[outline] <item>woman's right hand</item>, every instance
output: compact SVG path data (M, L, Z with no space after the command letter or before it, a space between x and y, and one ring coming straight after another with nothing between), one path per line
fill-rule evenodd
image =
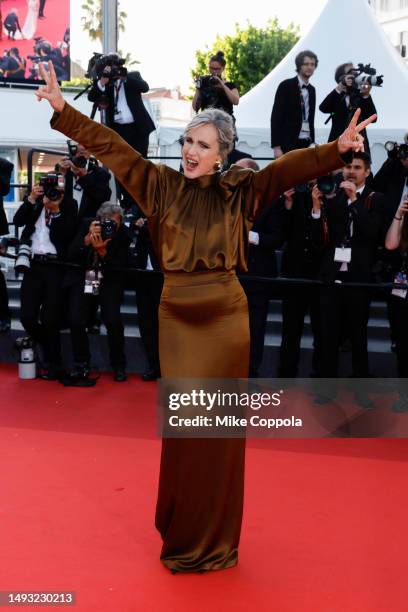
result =
M314 186L311 193L312 197L313 207L313 211L316 212L320 211L322 203L322 200L323 196L317 185L314 185Z
M35 204L38 198L44 195L44 190L42 186L41 187L38 183L34 185L33 185L32 189L28 197L28 201L33 204Z
M36 94L38 100L46 99L54 110L57 112L61 112L65 105L65 101L61 93L54 67L52 62L50 60L48 64L49 69L48 73L40 62L39 67L39 71L42 78L46 84L39 87Z

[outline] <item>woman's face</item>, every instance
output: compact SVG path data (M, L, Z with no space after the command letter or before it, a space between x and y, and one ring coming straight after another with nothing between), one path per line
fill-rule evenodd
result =
M209 66L209 71L212 76L218 76L220 79L223 71L223 66L217 61L212 60L214 61L210 61Z
M221 161L217 130L213 125L208 124L194 128L187 132L182 149L182 158L184 173L187 178L194 179L206 175L214 173L217 162Z

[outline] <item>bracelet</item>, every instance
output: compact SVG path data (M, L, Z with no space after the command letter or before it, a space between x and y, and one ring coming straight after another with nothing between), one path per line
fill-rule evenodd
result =
M402 217L393 216L395 217L393 218L399 221L403 220L402 219Z

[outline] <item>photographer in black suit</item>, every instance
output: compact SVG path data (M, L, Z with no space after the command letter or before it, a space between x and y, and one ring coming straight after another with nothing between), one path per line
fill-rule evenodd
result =
M0 158L0 236L7 235L9 234L9 228L5 211L4 210L3 196L6 196L10 190L10 183L12 172L14 167L12 163L3 158ZM2 271L0 269L0 333L8 331L11 326L11 318L8 303L8 296L6 282Z
M68 270L63 285L69 288L70 295L68 311L75 366L68 379L69 384L77 384L86 383L89 373L91 356L86 328L92 297L99 294L102 320L107 330L110 360L114 373L114 380L118 382L126 381L126 359L124 349L124 330L120 311L123 295L125 272L116 269L124 267L128 264L128 249L130 241L129 236L123 224L123 209L108 202L102 205L98 211L96 220L85 219L71 245L68 254L69 262L80 264L81 268Z
M347 164L343 171L344 179L335 198L329 200L324 198L316 186L312 192L314 216L319 218L314 221L320 225L321 242L325 244L319 274L321 280L336 284L321 287L320 295L321 339L321 357L319 371L320 376L328 378L337 377L341 327L343 322L350 336L352 347L352 373L354 377L365 378L369 376L369 370L367 344L367 326L369 314L370 291L363 287L340 288L341 282L370 282L372 278L372 268L379 236L384 223L384 199L382 195L372 191L366 181L371 172L369 156L365 153L355 153L351 163Z
M274 151L275 158L279 158L284 153L296 149L309 147L315 140L314 122L316 99L316 90L309 82L318 64L318 57L311 51L302 51L295 58L297 76L283 81L279 84L275 97L271 117L271 145Z
M21 25L20 27L18 16L18 12L15 8L7 15L3 23L4 27L7 31L8 35L8 39L15 39L15 35L17 30L22 34Z
M75 231L75 208L72 199L67 197L57 181L55 174L49 174L44 179L49 182L45 185L38 184L34 185L30 194L25 196L22 204L15 214L13 221L17 227L24 227L21 237L21 243L31 246L31 265L25 270L21 288L21 323L29 335L42 347L44 353L45 369L39 376L47 380L55 380L59 375L61 367L60 332L61 313L63 306L61 295L63 269L57 263L65 260L67 250Z
M341 65L336 68L335 74L336 88L332 90L319 106L320 111L324 113L330 113L332 124L328 140L328 142L335 140L340 136L346 127L357 108L361 108L361 119L363 120L376 113L376 109L370 94L371 90L371 85L365 82L358 86L355 83L356 73L358 73L353 64L349 62ZM361 133L364 138L365 150L369 153L369 145L367 137L366 130Z
M317 181L304 185L300 185L287 191L282 197L283 203L283 224L285 244L282 256L281 276L288 278L296 278L308 280L316 280L318 275L324 244L321 240L320 232L313 219L313 205L311 191ZM282 305L282 335L278 373L279 377L288 378L297 377L305 316L309 312L313 340L312 375L317 375L321 343L319 308L319 291L316 285L306 284L289 284L283 288ZM327 185L331 177L326 177ZM334 190L334 178L331 186Z
M100 167L96 159L81 145L74 145L70 144L73 154L69 157L63 158L59 163L59 170L65 177L65 189L66 193L72 194L73 199L76 200L78 207L78 226L84 218L94 218L98 210L103 203L109 201L112 193L109 185L110 177L110 173L107 169Z
M99 78L95 78L91 89L88 95L89 100L104 110L105 124L116 132L129 144L140 153L143 157L147 157L150 133L155 130L155 126L144 105L141 94L149 91L149 84L143 80L139 72L127 72L123 65L123 61L118 54L110 54L102 57L98 60L95 70L99 73ZM132 205L133 200L123 187L117 182L118 194L122 206L126 208ZM111 78L111 72L115 78Z

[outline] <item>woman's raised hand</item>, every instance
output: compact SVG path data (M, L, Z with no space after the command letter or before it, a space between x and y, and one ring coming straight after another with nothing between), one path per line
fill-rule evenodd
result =
M358 124L357 123L362 110L358 107L352 118L349 125L346 129L340 136L338 140L338 149L341 154L345 153L351 150L354 152L364 152L364 139L360 133L366 126L376 120L377 115L372 115L367 119Z
M49 60L48 65L49 69L48 72L40 62L39 67L40 75L46 84L39 87L36 92L37 100L47 99L51 106L55 111L60 112L64 109L65 101L61 93L54 67L52 62Z

